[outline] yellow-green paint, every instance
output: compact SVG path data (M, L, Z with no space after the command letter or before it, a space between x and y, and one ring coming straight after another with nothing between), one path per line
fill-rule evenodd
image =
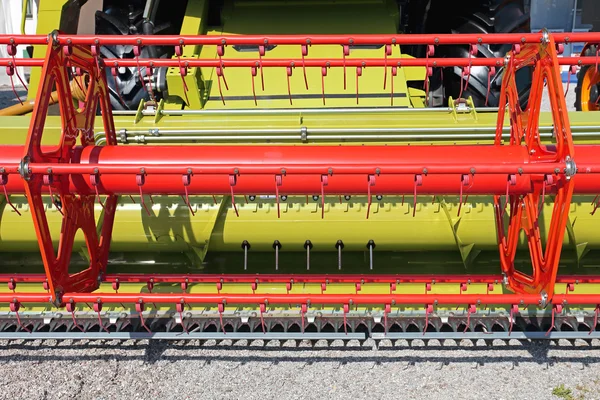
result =
M64 6L69 0L40 0L38 6L37 24L36 29L36 34L43 35L48 35L54 30L59 29L63 5ZM29 81L28 100L35 99L36 96L41 74L41 67L32 67ZM40 57L45 58L47 47L46 45L35 45L33 48L33 57L36 58Z
M180 109L184 107L195 109L199 109L203 107L203 103L200 95L204 88L202 74L200 68L189 68L187 74L184 78L187 88L187 97L184 92L185 90L179 68L169 68L167 74L167 86L169 89L169 95L166 102L166 109ZM180 35L197 35L205 33L206 25L206 18L208 10L208 0L188 1L188 3L182 25L180 31ZM201 46L184 46L181 58L183 63L187 59L197 59L200 53Z

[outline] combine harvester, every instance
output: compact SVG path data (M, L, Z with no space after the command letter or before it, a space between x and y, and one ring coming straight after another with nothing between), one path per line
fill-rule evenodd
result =
M220 29L182 24L179 34L78 35L56 30L47 35L1 35L0 42L13 55L30 45L35 46L33 59L0 58L0 64L18 85L17 65L33 67L29 90L31 101L2 112L26 115L0 117L0 283L0 339L85 338L228 339L514 339L599 338L600 282L600 200L600 119L595 112L567 112L560 68L597 67L600 33L522 33L402 34L389 21L371 22L386 1L325 5L315 19L327 18L332 8L344 11L330 26L305 35L292 21L310 15L312 5L250 4L236 1ZM559 57L566 43L587 43L586 56ZM552 112L541 112L542 93L547 92ZM501 56L480 56L490 48L505 49ZM249 24L267 13L272 24ZM592 88L579 85L581 96L591 97ZM403 53L404 49L424 49L422 56ZM459 48L466 57L448 57Z

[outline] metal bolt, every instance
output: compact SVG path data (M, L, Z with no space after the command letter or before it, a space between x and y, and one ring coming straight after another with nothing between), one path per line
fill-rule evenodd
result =
M338 269L341 270L342 266L342 250L344 247L343 241L342 240L338 240L336 243L335 247L337 248L338 252Z
M310 240L306 240L304 244L304 248L306 249L307 255L306 253L307 265L307 271L310 270L310 250L312 249L313 245L311 241Z
M242 247L244 251L244 270L247 270L247 263L248 251L250 248L251 247L248 241L246 240L245 239L242 243Z
M346 201L350 201L351 197L350 195L345 195L344 198Z
M249 198L250 201L255 201L256 197L255 195L250 195Z
M370 268L370 270L373 270L373 250L375 247L375 243L373 240L369 240L367 244L367 248L369 249L370 263L369 262Z
M282 195L280 196L282 201L286 201L287 199L287 195Z
M377 195L376 198L377 200L381 201L383 197L382 195Z
M277 240L276 239L273 243L273 247L275 250L275 269L278 270L279 258L279 250L280 250L282 246L280 242Z

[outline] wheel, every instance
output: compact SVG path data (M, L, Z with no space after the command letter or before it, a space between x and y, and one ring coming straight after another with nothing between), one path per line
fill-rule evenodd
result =
M119 1L105 1L103 10L95 13L95 33L101 35L172 34L179 33L186 2L181 2L175 6L166 1L161 2L155 1L156 10L149 19L144 19L143 14L146 1L139 0ZM158 82L159 73L159 69L155 68L152 77L146 77L144 66L139 72L137 67L119 67L115 77L110 71L106 74L113 109L118 110L137 109L141 100L147 101L151 99L150 92L152 91L155 99L159 99L164 89L164 82ZM101 46L101 57L131 59L135 58L133 46L114 45L116 46ZM174 52L174 47L152 46L146 46L141 49L140 58L170 58Z
M492 33L513 33L530 31L530 17L524 10L523 0L489 0L465 2L463 7L456 7L455 15L440 15L434 19L442 24L446 33L460 34L467 33L483 34ZM495 73L488 77L489 67L471 67L467 86L467 79L463 77L463 67L449 67L442 70L437 69L436 74L432 79L432 87L442 86L443 92L443 106L447 105L449 97L456 99L460 96L464 98L472 97L475 105L479 107L485 106L498 107L503 73L503 68L497 67ZM526 107L529 94L532 71L528 68L521 68L516 75L516 81L522 109ZM511 44L491 45L477 45L477 57L491 58L504 57L512 48ZM434 57L459 58L469 58L470 46L462 45L455 46L437 46ZM436 3L439 8L447 7L447 2L440 2ZM437 33L442 33L437 23L438 29ZM431 24L429 30L436 29ZM441 12L448 11L444 8Z
M576 99L574 104L577 111L596 111L600 110L599 98L600 90L600 72L596 67L596 65L584 65L577 74L578 81L575 90ZM584 56L594 56L596 53L596 46L592 45L585 52Z

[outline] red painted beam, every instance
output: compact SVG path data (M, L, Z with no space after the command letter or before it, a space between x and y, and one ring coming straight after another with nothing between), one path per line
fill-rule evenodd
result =
M230 194L233 189L234 194L259 194L275 192L275 175L281 175L280 194L321 194L322 176L328 175L322 191L326 194L343 195L367 192L368 174L376 177L370 191L379 194L413 194L415 189L415 175L422 175L422 184L417 189L417 194L457 194L461 188L461 175L475 173L469 185L464 187L463 194L506 194L507 188L507 174L516 175L516 184L508 186L509 194L529 193L532 188L531 174L553 174L564 170L564 163L531 161L525 147L484 145L448 146L291 146L108 146L76 148L74 158L80 163L30 164L28 169L34 174L72 174L71 191L81 193L96 193L89 176L99 173L98 191L102 194L136 194L141 190L135 177L143 171L146 175L142 190L147 194L184 194L182 177L192 171L192 176L187 188L189 194ZM575 146L575 159L579 171L575 178L575 194L600 194L600 162L597 161L600 147L592 145ZM24 150L22 146L0 146L0 171L14 176L5 185L10 194L23 193L23 183L16 170ZM232 188L231 178L237 174ZM552 194L552 186L546 192ZM84 175L75 179L73 175Z
M272 59L264 58L260 61L256 59L231 59L225 58L220 61L216 59L186 59L182 61L175 59L158 59L142 58L138 60L132 59L113 59L107 58L103 60L108 67L152 67L156 68L165 67L177 67L184 66L188 68L199 67L212 68L222 66L228 68L255 68L259 62L262 68L288 67L292 65L301 66L316 68L328 67L332 68L339 67L353 68L358 67L419 67L431 66L440 67L469 67L483 66L492 67L502 67L504 62L503 58L382 58L371 58L365 59L349 58L345 60L337 58L325 59L305 58L304 62L300 59ZM0 58L0 66L5 66L42 67L45 60L40 58L32 59L24 59ZM593 56L584 57L562 57L558 58L558 65L569 66L595 65L599 59Z
M229 305L250 304L342 304L363 305L386 304L398 305L403 304L512 304L537 305L540 301L540 295L520 294L458 294L454 295L416 294L264 294L244 294L162 293L66 293L63 297L64 303L137 303L144 302L149 303L224 304Z
M155 283L180 283L184 282L193 283L322 283L440 283L471 283L475 284L488 283L502 283L502 275L448 275L404 274L400 275L390 274L375 274L371 275L355 274L134 274L124 273L122 274L107 274L104 278L103 282L140 283L146 283L151 281ZM46 274L17 274L0 274L0 282L5 283L13 281L19 283L42 283L46 281ZM563 283L596 284L600 283L600 275L565 275L557 277L556 283Z
M415 44L445 45L452 44L512 44L539 43L543 40L543 33L532 33L459 34L354 34L284 35L232 35L228 36L208 35L181 36L171 35L129 35L125 36L105 35L81 35L59 34L55 37L59 44L88 45L138 45L142 46L155 45L165 46L172 45L305 45L357 45L394 44L398 45ZM568 32L566 33L549 33L557 43L565 43L600 42L600 34L596 32ZM49 40L49 35L0 35L0 44L26 45L31 44L47 44Z

